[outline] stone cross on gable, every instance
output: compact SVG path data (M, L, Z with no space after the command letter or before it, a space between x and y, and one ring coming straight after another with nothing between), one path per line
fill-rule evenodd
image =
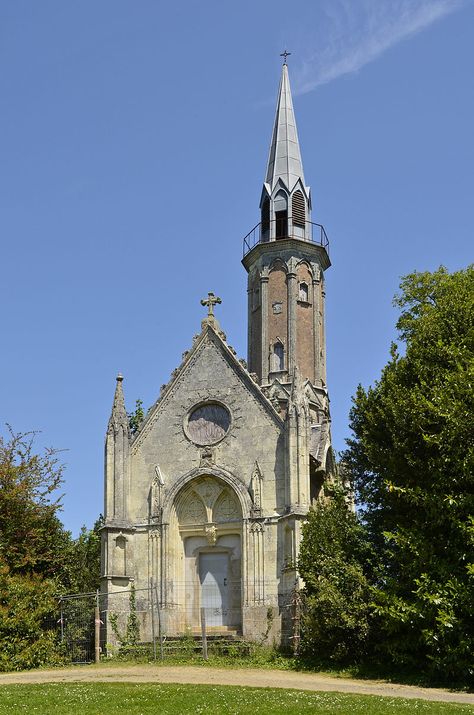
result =
M220 297L216 297L213 292L208 292L208 299L201 299L201 305L208 307L208 317L214 316L214 306L222 302Z

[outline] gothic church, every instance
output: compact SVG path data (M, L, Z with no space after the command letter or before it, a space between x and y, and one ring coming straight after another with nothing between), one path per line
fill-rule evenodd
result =
M296 563L303 522L313 500L321 496L325 483L334 477L327 388L324 313L324 272L330 265L325 228L311 221L311 191L305 182L285 56L267 168L260 201L261 221L244 239L243 265L248 274L248 362L238 359L215 315L218 299L211 292L204 302L208 313L202 322L202 329L136 433L131 434L123 394L123 378L118 375L112 411L107 430L105 454L105 525L102 532L102 591L106 599L135 585L138 600L140 589L153 589L166 633L175 634L198 629L203 608L208 627L257 639L268 627L268 608L272 608L272 638L281 637L284 606L297 581ZM150 619L141 617L141 640L151 640Z

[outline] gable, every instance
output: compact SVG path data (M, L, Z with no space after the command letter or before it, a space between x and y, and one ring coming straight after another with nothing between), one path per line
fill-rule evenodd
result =
M254 412L254 418L281 431L282 422L272 405L252 378L235 356L233 352L211 328L207 327L200 336L180 367L174 371L172 380L164 388L158 400L149 411L143 424L132 444L132 452L136 452L153 430L161 415L169 412L172 405L174 422L177 429L184 428L185 417L193 406L210 402L223 403L230 410L233 427L242 418L241 411Z

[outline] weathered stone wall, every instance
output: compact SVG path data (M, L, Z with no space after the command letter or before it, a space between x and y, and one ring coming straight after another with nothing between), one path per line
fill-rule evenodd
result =
M206 400L215 400L226 405L231 414L231 425L228 433L220 442L211 447L213 463L231 472L248 488L256 460L264 474L263 509L272 513L281 499L278 493L284 489L284 455L280 437L282 428L264 405L250 393L248 387L236 373L226 357L211 339L206 339L181 372L178 379L153 410L144 428L131 447L131 491L129 497L129 517L134 522L147 522L149 515L149 493L155 473L155 466L159 465L164 481L164 494L181 477L201 465L203 448L193 443L186 434L184 426L187 415L193 406Z

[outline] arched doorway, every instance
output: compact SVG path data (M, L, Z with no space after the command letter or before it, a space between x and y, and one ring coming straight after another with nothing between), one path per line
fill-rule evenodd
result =
M242 508L238 497L232 486L213 475L203 474L186 483L176 495L173 505L168 555L170 580L173 601L181 615L179 619L186 629L199 630L201 621L201 609L204 609L207 627L212 630L241 630L242 554Z

